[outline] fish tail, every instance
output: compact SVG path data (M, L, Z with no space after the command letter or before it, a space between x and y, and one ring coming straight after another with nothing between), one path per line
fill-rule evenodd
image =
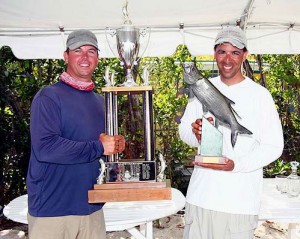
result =
M238 124L237 128L233 130L232 129L231 136L231 142L233 147L235 146L238 134L245 134L252 135L252 132L243 126L239 124Z

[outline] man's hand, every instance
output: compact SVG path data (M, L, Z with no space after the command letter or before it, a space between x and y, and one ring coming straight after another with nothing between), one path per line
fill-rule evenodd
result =
M192 128L192 131L195 135L199 143L201 140L202 124L202 119L197 119L196 121L191 124ZM207 118L208 121L213 124L213 119L214 118L211 117Z
M193 162L193 164L201 167L208 168L216 170L231 171L234 169L234 161L231 160L227 158L225 158L225 164L215 164L205 163L197 162Z
M99 135L99 140L101 141L104 148L104 155L110 155L118 153L121 153L125 148L125 138L121 135L117 135L113 136L107 135L104 133L103 133Z

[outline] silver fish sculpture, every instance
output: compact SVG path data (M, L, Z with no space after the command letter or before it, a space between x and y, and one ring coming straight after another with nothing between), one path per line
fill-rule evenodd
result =
M196 97L201 102L203 106L203 111L205 115L208 112L212 113L215 118L215 123L216 127L222 125L231 129L231 143L233 147L235 146L238 134L246 134L250 135L253 133L243 126L238 123L236 116L240 118L231 105L235 103L225 96L207 79L203 75L197 68L194 63L183 63L183 75L184 81L188 84L186 89L189 91L187 93L189 98Z

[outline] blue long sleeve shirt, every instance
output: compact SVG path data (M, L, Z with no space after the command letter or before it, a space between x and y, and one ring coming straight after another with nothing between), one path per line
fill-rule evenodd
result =
M40 217L62 216L69 215L88 215L102 208L103 204L88 204L88 190L92 189L99 174L99 159L104 152L102 143L98 140L99 134L105 131L105 114L103 97L91 91L84 91L78 90L60 81L58 83L44 88L39 91L34 98L31 107L30 127L31 139L31 154L28 172L26 180L28 196L28 204L29 214L33 216Z

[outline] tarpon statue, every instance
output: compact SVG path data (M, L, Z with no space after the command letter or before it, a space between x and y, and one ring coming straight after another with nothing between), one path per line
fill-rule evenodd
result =
M231 143L233 147L235 146L238 134L247 134L251 135L253 133L238 123L236 116L240 118L231 105L235 103L229 99L225 96L207 79L203 75L197 68L194 63L183 63L183 75L184 81L188 84L187 88L188 92L188 97L193 99L194 95L203 105L203 111L205 115L208 112L212 113L215 118L215 123L216 127L222 125L231 129Z

